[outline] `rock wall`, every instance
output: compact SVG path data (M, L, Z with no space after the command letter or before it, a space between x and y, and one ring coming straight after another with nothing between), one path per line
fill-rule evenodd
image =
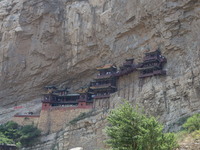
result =
M97 115L93 117L90 117L81 121L80 121L75 125L70 125L65 128L63 134L56 140L55 149L64 150L69 149L75 147L83 147L84 150L92 150L97 149L106 148L105 142L106 138L106 133L105 135L104 129L106 124L106 120L107 112L102 112Z
M94 115L82 120L77 122L76 124L71 124L73 125L67 124L66 126L62 131L52 134L48 135L46 138L44 137L41 138L41 143L36 145L34 147L28 148L23 149L25 150L48 150L52 149L57 150L68 150L75 147L81 147L85 150L92 150L96 149L107 148L104 142L106 139L106 135L104 131L105 126L107 122L106 117L108 113L108 109L103 110L105 111L96 111Z
M96 66L110 62L120 64L126 57L135 57L137 62L141 60L143 52L148 49L155 50L158 46L169 61L166 67L169 76L174 79L184 75L187 71L192 70L199 65L199 0L180 0L176 1L172 0L165 1L165 0L140 1L132 0L86 0L82 1L72 0L51 0L47 1L39 0L32 1L18 0L2 0L0 3L0 25L1 29L0 54L0 100L3 106L8 106L17 102L29 101L39 96L44 85L51 84L56 84L62 86L68 86L74 89L83 85L90 81Z
M110 62L120 64L126 57L135 57L137 62L141 60L144 51L149 49L154 50L159 47L168 60L166 68L169 76L174 79L184 75L185 73L199 65L198 55L199 57L199 4L198 0L161 1L155 0L151 1L113 0L90 0L86 1L68 0L54 0L46 1L38 0L34 1L16 0L2 0L0 5L1 9L0 18L1 31L0 58L0 79L1 84L0 91L2 106L16 102L29 101L35 97L38 97L43 86L50 83L61 84L61 86L72 86L72 89L80 86L91 80L92 75L96 66Z
M177 78L172 78L169 73L165 76L157 76L144 79L138 79L138 73L136 72L124 77L120 78L118 84L118 91L114 98L119 97L122 99L126 99L130 101L134 105L138 105L142 107L148 113L158 117L160 121L166 125L166 130L174 131L180 129L181 119L190 115L194 113L200 112L199 91L199 82L200 66L196 66L196 69L188 70L184 75ZM115 105L116 102L114 100L111 102L111 106Z
M143 80L138 79L137 71L131 75L125 76L119 80L119 91L111 99L110 106L116 106L117 98L126 98L134 104L142 105L148 112L159 117L161 121L165 123L168 128L175 130L180 122L180 118L199 111L200 71L200 62L199 58L200 54L200 9L200 2L197 0L131 0L38 0L31 1L21 0L2 0L0 3L0 99L2 110L7 107L11 107L17 103L23 103L39 97L43 86L49 84L55 84L60 86L69 87L73 90L90 82L95 73L95 68L100 65L107 63L114 63L119 66L126 58L134 57L136 63L141 62L144 52L158 48L167 59L167 63L165 66L167 73L167 77L150 77Z
M59 107L57 108L52 108L49 110L43 110L41 111L39 120L38 124L38 128L42 130L43 134L52 133L60 131L65 125L67 123L73 119L77 117L82 113L88 112L92 109L74 109L70 109Z
M37 116L29 116L25 117L13 117L12 121L16 122L17 123L20 125L24 126L25 125L32 125L37 126L38 124L39 116L35 117Z

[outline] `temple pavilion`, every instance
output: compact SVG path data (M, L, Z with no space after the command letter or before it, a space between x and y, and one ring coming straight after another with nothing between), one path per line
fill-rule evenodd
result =
M157 75L166 75L166 71L164 70L163 69L164 64L168 61L166 59L163 55L162 57L160 50L156 50L156 51L145 53L145 57L143 58L143 62L139 64L137 68L140 72L140 74L139 78L143 78Z
M99 72L94 81L90 83L90 88L93 93L92 99L100 99L109 98L111 93L112 93L116 92L117 88L116 87L116 78L115 73L116 75L117 70L116 66L111 64L106 64L105 66L99 67L97 69Z
M120 70L116 72L118 73L115 74L115 76L119 77L130 74L131 73L136 70L136 65L134 63L134 58L130 58L132 59L126 59L122 66L120 66Z
M76 92L80 94L78 101L78 105L81 106L92 106L93 102L92 95L92 93L89 87L83 87L81 88Z
M42 109L49 109L49 107L60 106L76 106L78 105L78 101L77 101L79 98L80 94L69 94L68 90L66 89L58 89L54 86L46 86L46 88L45 86L46 92L47 93L43 94L44 99L42 100L43 106L42 104Z

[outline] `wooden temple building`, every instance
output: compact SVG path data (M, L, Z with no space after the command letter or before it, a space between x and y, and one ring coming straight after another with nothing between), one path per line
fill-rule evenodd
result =
M92 99L100 99L109 98L111 93L112 93L116 92L117 88L116 87L116 77L115 75L117 71L117 69L115 65L107 64L107 65L100 67L97 68L97 69L99 72L94 81L90 83L90 88L93 93Z
M134 58L130 58L132 59L126 59L122 66L120 66L120 70L116 72L115 76L118 77L119 77L130 74L131 73L136 70L136 65L134 63Z
M78 103L78 106L82 107L83 106L92 106L93 102L92 95L92 93L89 87L83 87L76 92L80 94L78 101L77 99Z
M161 54L160 50L155 50L157 51L146 53L145 52L145 57L143 58L143 62L138 65L137 70L141 71L140 72L140 74L139 78L143 78L152 76L161 75L166 75L166 71L164 69L163 71L163 66L167 61L165 57L161 55Z
M63 107L76 107L81 108L79 107L85 108L83 107L91 106L91 102L86 101L89 99L88 96L87 92L85 93L83 93L83 92L79 94L79 93L72 94L71 95L67 89L58 89L54 86L46 86L45 88L47 92L45 93L47 94L43 94L44 98L42 101L42 110L47 110L52 107L58 106Z
M15 115L13 120L21 125L30 124L38 125L38 126L44 133L55 132L59 131L63 126L67 122L68 122L74 118L79 117L80 113L84 113L88 112L92 109L102 109L110 108L113 103L107 98L110 98L111 94L115 92L120 89L116 87L124 87L125 86L118 85L117 84L118 81L120 85L127 78L121 78L136 71L140 72L139 78L142 80L148 77L159 75L166 75L166 71L162 69L164 65L167 61L165 57L161 55L161 51L157 50L153 52L146 52L142 62L136 65L133 58L127 59L125 61L118 69L115 65L111 64L107 64L101 67L97 68L98 73L96 77L85 87L80 88L74 93L70 93L68 88L60 89L53 86L45 86L45 92L42 99L42 109L40 114L35 114L30 111L28 113L18 114ZM7 150L15 149L15 147L10 146L0 145L0 149L9 149ZM130 86L126 86L125 88L129 88ZM122 94L119 92L120 96Z
M166 75L166 71L164 69L163 71L163 66L167 61L165 57L161 55L161 54L160 50L156 50L156 51L145 53L145 57L143 58L143 62L138 64L135 64L133 58L129 59L126 59L122 66L121 65L119 70L118 71L116 66L111 64L107 64L101 67L98 67L97 70L99 72L92 82L91 81L89 87L79 89L76 94L70 94L68 90L66 89L58 89L54 86L45 86L46 92L47 93L43 94L44 98L42 101L42 108L43 110L48 109L55 106L81 108L87 107L91 107L93 104L93 100L95 100L109 98L111 93L113 93L117 91L117 82L118 78L131 73L134 71L139 70L140 74L139 78L143 78L152 76L161 75Z

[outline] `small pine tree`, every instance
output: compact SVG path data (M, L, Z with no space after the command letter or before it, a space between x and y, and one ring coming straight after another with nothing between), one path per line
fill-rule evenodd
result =
M112 111L108 117L109 126L106 128L106 132L110 138L107 142L113 149L120 150L171 150L176 146L176 142L173 134L171 133L164 134L162 131L163 131L163 126L153 117L148 118L148 117L138 111L138 109L135 110L128 102L125 102L125 104L120 106L119 108Z

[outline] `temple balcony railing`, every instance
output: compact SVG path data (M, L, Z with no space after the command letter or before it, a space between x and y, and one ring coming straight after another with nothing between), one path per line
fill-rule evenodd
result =
M85 105L62 105L54 106L49 109L54 110L58 110L56 109L61 110L64 109L62 110L71 109L90 109L94 106L91 104L87 104Z
M42 100L43 103L49 103L53 101L49 99L48 99Z
M123 66L132 66L135 65L131 62L125 62L124 61Z
M142 74L138 77L140 78L143 78L157 75L166 75L166 71L164 70L154 70L153 72L149 73Z
M102 88L112 86L112 84L110 83L106 83L108 84L97 84L99 85L95 84L97 85L93 85L89 88L93 89L94 87L94 89L98 88Z
M125 75L129 75L127 74L134 72L132 71L136 70L136 67L134 66L132 67L130 67L122 71L120 71L114 74L114 76L119 77Z
M77 100L72 100L74 101L71 100L69 101L55 101L51 103L59 103L57 104L61 103L59 104L63 103L66 104L77 103Z
M167 60L164 56L160 55L158 56L145 56L143 60L145 63L145 61L149 61L156 60L162 63L166 63L167 61Z
M142 64L139 68L138 66L137 70L144 70L148 69L161 68L159 63L155 63L153 64Z
M159 60L159 57L157 56L145 56L143 60L144 61L157 60Z
M87 102L87 99L85 98L81 98L76 101L78 102Z
M71 101L67 100L63 100L65 101L59 100L61 101L51 101L48 103L53 104L73 104L71 103L75 104L78 103L77 100L69 100Z
M56 108L63 108L74 107L75 108L79 106L77 105L58 105L56 106L51 106L55 109Z
M55 93L53 94L57 96L63 96L61 97L68 96L68 94Z
M71 100L62 99L58 100L46 99L47 100L42 100L43 103L68 103L77 102L77 99Z
M114 73L109 73L111 74L98 75L97 75L95 79L104 79L112 77Z

